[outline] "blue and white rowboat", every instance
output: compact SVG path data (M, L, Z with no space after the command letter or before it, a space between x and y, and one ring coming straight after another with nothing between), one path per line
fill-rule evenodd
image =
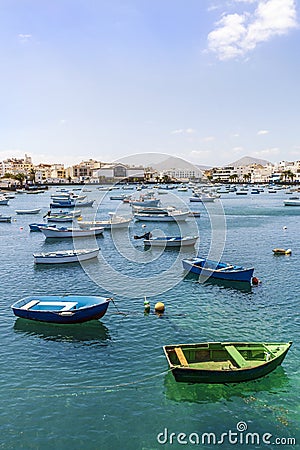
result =
M235 281L251 282L252 276L253 276L254 268L245 268L241 266L232 265L225 263L208 260L204 258L193 258L191 259L184 259L182 262L184 269L191 273L194 273L207 278L211 277L213 278L226 280Z
M32 296L26 297L14 303L11 307L15 315L22 318L38 321L65 324L69 324L80 323L92 320L97 320L104 316L107 310L109 302L113 299L95 296L88 296L70 295L68 296Z

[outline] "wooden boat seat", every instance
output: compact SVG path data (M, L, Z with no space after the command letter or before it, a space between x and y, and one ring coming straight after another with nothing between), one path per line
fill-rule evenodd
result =
M237 349L232 345L225 345L224 347L225 349L233 359L240 368L246 367L248 364L248 363Z
M217 272L226 271L224 270L229 270L230 268L230 270L234 268L234 266L232 265L228 266L225 267L220 269L216 269Z
M181 365L186 367L189 366L189 365L181 348L179 347L175 347L174 349L177 357Z
M28 310L39 303L39 300L32 300L26 304L19 309Z

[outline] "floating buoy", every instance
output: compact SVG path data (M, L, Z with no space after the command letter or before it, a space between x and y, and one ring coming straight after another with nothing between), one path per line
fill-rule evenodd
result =
M287 226L283 226L283 230L286 230L287 228Z
M146 224L144 224L143 223L142 228L146 228Z
M20 230L23 230L23 227L20 227Z
M146 298L145 296L144 305L144 311L145 313L149 313L150 311L150 303Z
M82 220L82 216L79 216L77 219L77 221L81 221Z
M162 312L160 313L164 312L165 308L165 307L164 303L160 302L157 302L155 305L155 311L158 312Z
M257 277L253 277L252 279L252 283L253 285L257 285L261 282L260 281Z

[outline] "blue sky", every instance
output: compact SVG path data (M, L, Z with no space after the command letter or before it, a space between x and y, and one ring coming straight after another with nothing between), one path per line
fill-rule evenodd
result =
M108 161L137 153L156 152L178 156L197 164L222 165L246 155L274 161L300 159L300 53L299 4L293 0L44 0L0 0L0 56L1 60L0 83L1 112L0 131L0 160L10 156L32 155L34 163L46 161L69 164L88 158Z

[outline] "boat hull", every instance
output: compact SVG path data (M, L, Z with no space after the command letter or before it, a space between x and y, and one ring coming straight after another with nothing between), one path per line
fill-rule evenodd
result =
M40 227L41 232L42 231L46 238L71 238L88 237L92 237L97 236L103 233L104 229L103 228L85 229L69 229L63 230L58 228L56 229L53 227Z
M35 301L35 297L27 297L12 305L12 309L15 315L22 318L42 322L62 324L70 324L81 323L102 318L106 313L110 300L100 297L93 297L94 301L94 304L84 306L74 309L78 300L82 303L80 296L71 296L57 297L45 296L36 301L40 302L27 310L25 305ZM57 310L51 308L56 308L55 303L66 304L75 304L72 309L66 310L67 306L57 306ZM48 306L44 306L46 302ZM50 306L51 302L54 306ZM56 300L52 300L53 297ZM48 310L43 308L48 308Z
M37 264L52 264L71 263L84 261L92 259L97 257L99 253L99 249L95 249L84 253L74 251L67 254L63 252L58 252L51 254L52 253L40 254L34 254L34 262Z
M243 268L239 270L230 270L226 271L215 270L208 268L198 266L194 264L195 260L183 260L182 262L184 270L187 270L188 272L196 274L203 277L203 278L207 278L211 277L216 279L232 281L246 282L250 283L253 276L254 268L248 268L250 269Z
M16 214L20 215L31 214L38 214L40 211L40 209L36 209L32 210L16 210L16 212L15 210Z
M139 221L160 222L172 222L185 221L188 217L189 213L187 212L188 213L176 214L172 215L172 214L165 215L161 214L152 214L154 215L148 214L142 214L136 213L134 214L134 218Z
M210 370L193 367L193 363L186 366L181 365L180 361L174 364L174 355L172 358L172 353L176 346L164 346L163 349L173 375L177 382L215 384L230 383L245 382L261 378L275 370L283 361L292 343L291 342L286 344L277 344L283 346L284 350L279 355L268 361L262 362L260 360L258 365L251 367L230 367L231 361L219 361L221 366L223 363L225 366L217 370ZM178 346L183 350L190 345L195 347L194 354L195 355L200 351L204 350L198 347L206 344L186 344ZM241 344L244 345L256 345L253 343ZM211 343L207 345L217 345L217 343ZM233 343L226 343L232 347ZM199 366L204 363L199 362ZM237 345L240 343L236 343L233 345ZM218 344L220 345L227 345L226 344ZM208 346L208 351L211 351Z
M163 239L153 238L148 240L144 240L144 245L147 247L154 247L175 248L179 248L185 246L194 246L198 238L197 236L192 236L194 237L174 238L161 238Z

